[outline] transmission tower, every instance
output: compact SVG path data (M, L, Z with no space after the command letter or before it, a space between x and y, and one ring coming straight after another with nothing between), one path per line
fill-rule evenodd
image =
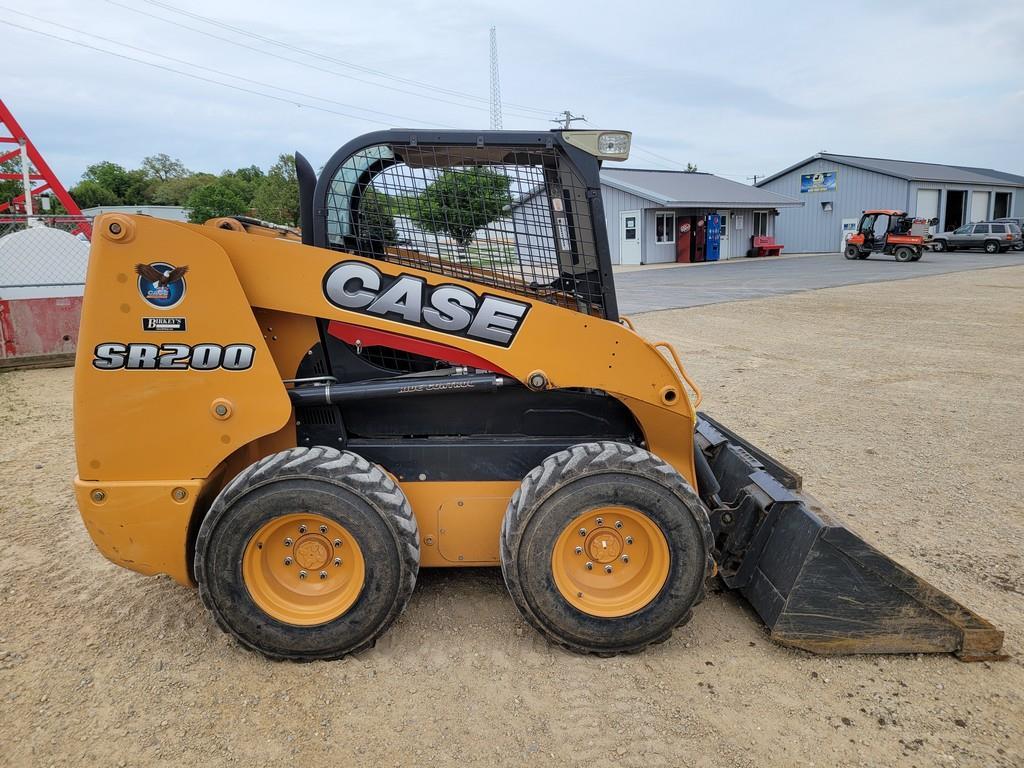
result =
M0 148L5 144L16 145L10 150L0 149L0 164L20 158L20 172L0 171L0 180L16 180L22 182L24 192L10 200L0 202L0 214L7 216L15 215L30 220L36 211L34 204L43 192L50 191L64 207L69 216L82 220L72 229L72 234L82 233L91 238L91 226L83 217L80 210L7 106L0 99Z
M496 130L502 129L502 113L499 72L496 29L493 25L490 29L490 128Z

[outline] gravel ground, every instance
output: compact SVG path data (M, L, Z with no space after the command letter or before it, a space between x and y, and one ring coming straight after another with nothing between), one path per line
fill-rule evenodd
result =
M1019 766L1024 764L1024 578L1023 472L1024 268L1019 267L842 288L638 317L642 331L674 341L705 391L707 410L802 473L807 488L870 541L1006 629L1009 662L965 664L947 656L821 658L773 645L748 607L729 594L713 594L670 641L636 656L604 660L576 657L548 646L519 619L497 569L424 572L408 612L374 650L338 663L272 664L232 644L203 612L197 594L162 577L148 579L108 564L91 545L73 504L70 368L0 374L0 711L0 765L257 765L349 763L381 766L615 763L619 765L770 766L781 765Z

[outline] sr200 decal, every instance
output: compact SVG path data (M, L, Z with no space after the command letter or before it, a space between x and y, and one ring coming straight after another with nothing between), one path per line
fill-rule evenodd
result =
M339 308L398 321L409 325L424 326L446 333L502 346L510 346L526 316L530 304L490 295L479 296L465 287L448 284L432 286L421 278L410 275L386 276L370 264L356 261L343 261L330 268L323 279L323 292L328 301Z
M92 363L95 368L102 370L208 370L221 369L233 371L243 371L252 367L255 348L247 344L231 344L226 346L210 343L191 345L170 343L158 345L146 343L111 343L97 344Z

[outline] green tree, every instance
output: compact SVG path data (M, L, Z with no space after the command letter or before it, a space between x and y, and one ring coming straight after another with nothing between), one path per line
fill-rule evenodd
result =
M419 226L430 232L447 234L464 248L468 247L476 230L501 217L512 201L509 190L510 182L508 177L486 168L469 168L444 171L420 196L413 212L413 218Z
M71 196L81 209L101 206L108 206L117 205L121 202L117 194L94 179L84 179L68 191Z
M145 172L146 176L156 182L163 182L173 179L185 178L193 174L177 159L173 159L164 152L144 158L141 164L141 170Z
M194 173L184 177L173 177L163 181L155 182L152 186L150 192L152 203L158 205L168 205L183 206L190 195L200 187L208 185L217 181L217 176L207 173Z
M298 225L299 211L299 190L295 168L294 155L283 154L278 157L278 162L271 166L266 175L256 183L255 192L252 199L252 208L258 218L275 223L293 226Z
M388 196L368 187L362 194L360 199L357 236L374 244L393 245L397 242L397 236L393 214L394 209Z
M225 171L220 174L221 179L250 205L255 196L256 190L265 175L262 169L257 166L253 165L248 167L237 169L233 171Z
M8 202L22 193L23 191L22 181L14 179L0 179L0 203L4 203ZM0 164L0 173L21 173L21 164L20 159L13 158Z
M113 193L117 202L108 204L135 205L142 205L150 203L148 193L149 181L146 176L146 172L140 169L134 170L127 170L123 167L113 162L105 161L88 167L83 175L83 181L91 181Z
M240 194L236 185L233 180L222 176L215 181L195 189L186 200L186 205L189 209L189 221L196 223L201 223L211 218L226 216L240 215L246 213L249 207L248 201Z
M694 173L698 172L698 168L696 164L688 162L685 170L686 173Z

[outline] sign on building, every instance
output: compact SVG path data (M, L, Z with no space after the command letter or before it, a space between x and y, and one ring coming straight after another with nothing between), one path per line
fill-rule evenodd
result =
M837 171L818 173L801 175L801 193L818 193L836 190Z

